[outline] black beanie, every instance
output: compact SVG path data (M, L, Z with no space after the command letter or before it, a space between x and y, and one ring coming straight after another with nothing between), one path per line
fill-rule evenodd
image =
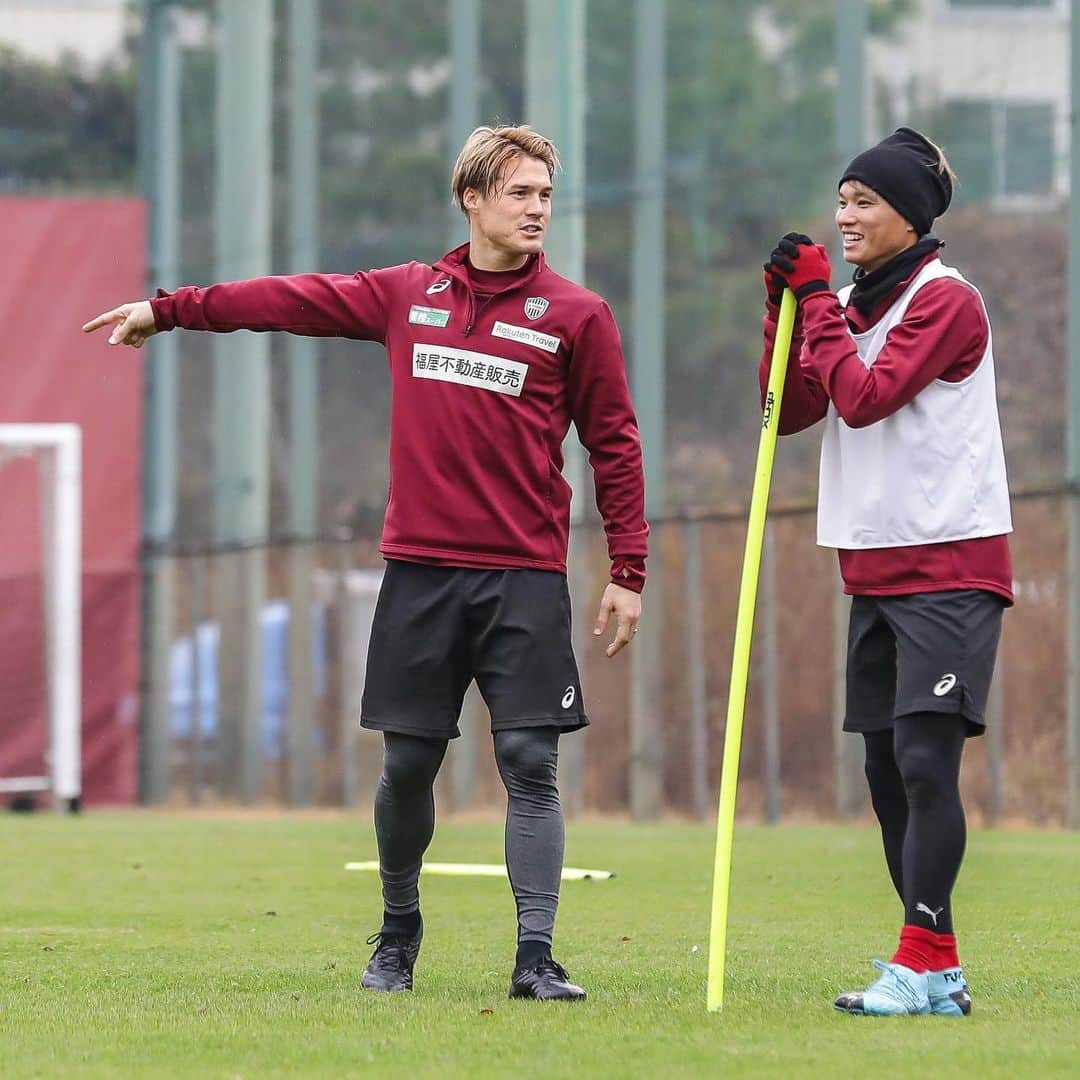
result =
M839 183L849 180L860 181L878 193L912 225L920 237L929 232L934 219L944 213L952 199L952 184L950 178L939 170L939 152L924 136L907 127L900 127L892 135L855 157L845 170Z

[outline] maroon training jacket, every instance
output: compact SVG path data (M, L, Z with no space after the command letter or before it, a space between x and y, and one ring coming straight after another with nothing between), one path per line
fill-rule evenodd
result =
M562 443L573 420L594 471L597 503L606 529L613 581L638 591L643 586L648 527L644 519L644 484L639 433L631 404L619 334L611 310L602 298L548 269L542 252L479 299L469 276L467 243L431 266L417 262L348 275L311 274L262 278L159 293L151 302L157 329L286 331L309 336L334 336L377 341L386 346L392 385L390 437L390 488L380 550L387 558L486 568L531 568L565 573L571 492L562 475Z

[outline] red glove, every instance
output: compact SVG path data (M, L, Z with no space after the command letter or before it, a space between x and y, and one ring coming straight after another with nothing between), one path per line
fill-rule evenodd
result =
M781 303L783 291L785 284L784 279L772 269L771 263L766 263L764 267L764 281L767 306L771 309L778 309Z
M826 249L803 234L791 233L782 238L774 249L766 266L766 273L772 273L781 279L793 292L797 300L801 301L813 294L830 291L831 268Z

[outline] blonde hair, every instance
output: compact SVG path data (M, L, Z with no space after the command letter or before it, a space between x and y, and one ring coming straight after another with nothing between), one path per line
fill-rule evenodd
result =
M552 180L560 165L558 153L553 143L527 125L494 127L483 126L476 128L467 139L457 159L452 172L451 187L454 204L468 216L463 201L465 190L471 187L485 197L493 192L507 164L521 156L533 157L544 163Z
M933 150L937 153L938 159L936 166L939 173L947 178L954 187L957 182L957 176L947 159L946 155L939 145L924 135L923 137Z

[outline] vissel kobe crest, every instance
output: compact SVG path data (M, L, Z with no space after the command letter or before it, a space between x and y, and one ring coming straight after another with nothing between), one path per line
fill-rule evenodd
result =
M524 312L527 318L531 320L537 320L545 313L549 305L549 301L542 297L530 297L525 300L524 307Z

